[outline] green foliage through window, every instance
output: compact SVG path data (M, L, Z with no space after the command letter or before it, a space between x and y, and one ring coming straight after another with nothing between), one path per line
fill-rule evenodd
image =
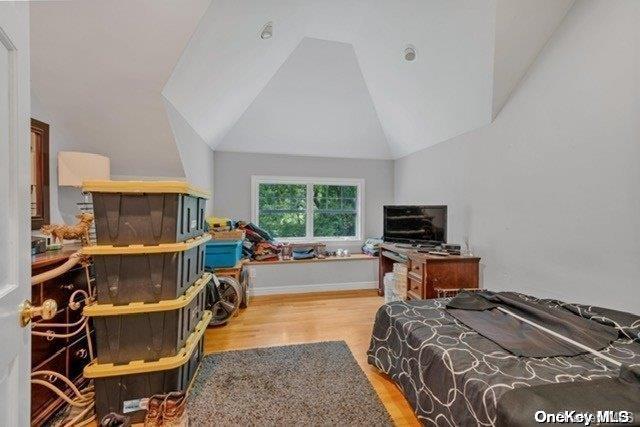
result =
M259 216L258 220L259 226L270 232L273 236L282 238L289 237L305 237L306 231L306 185L302 184L259 184Z
M314 212L313 216L314 236L319 237L356 236L357 212L357 186L329 185L313 185Z
M305 184L258 183L258 204L259 210L258 225L278 238L333 237L353 237L357 236L358 216L358 185ZM307 206L307 191L312 201L311 206ZM307 236L307 221L311 229L312 235Z

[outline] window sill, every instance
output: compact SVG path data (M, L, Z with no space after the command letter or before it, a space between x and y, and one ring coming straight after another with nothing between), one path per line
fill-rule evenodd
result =
M331 239L332 238L327 239L311 238L312 239L300 238L276 238L275 241L279 243L284 243L301 244L303 243L314 244L318 243L333 244L347 243L352 244L362 244L363 240L359 238Z

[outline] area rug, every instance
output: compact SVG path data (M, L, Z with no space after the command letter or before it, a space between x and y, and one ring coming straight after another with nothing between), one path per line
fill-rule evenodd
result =
M211 355L205 357L190 392L188 407L189 418L193 426L218 425L392 425L389 415L344 341L338 341L224 352Z

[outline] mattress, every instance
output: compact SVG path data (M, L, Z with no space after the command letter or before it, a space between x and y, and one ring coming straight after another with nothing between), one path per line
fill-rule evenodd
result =
M516 388L577 381L590 381L605 378L617 378L620 369L590 354L564 357L529 358L515 356L463 324L447 313L445 306L449 298L405 302L399 301L383 305L377 312L367 360L395 381L413 408L418 419L425 425L473 425L496 426L497 407L501 397ZM538 301L553 307L563 307L576 315L616 327L619 338L601 352L629 366L640 367L640 316L589 306L570 304L554 300L542 300L520 294L519 298Z

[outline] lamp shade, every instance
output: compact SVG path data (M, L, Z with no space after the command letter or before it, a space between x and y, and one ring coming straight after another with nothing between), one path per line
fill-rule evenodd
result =
M58 186L65 186L81 187L84 180L106 180L110 179L110 158L97 154L78 152L58 152Z

